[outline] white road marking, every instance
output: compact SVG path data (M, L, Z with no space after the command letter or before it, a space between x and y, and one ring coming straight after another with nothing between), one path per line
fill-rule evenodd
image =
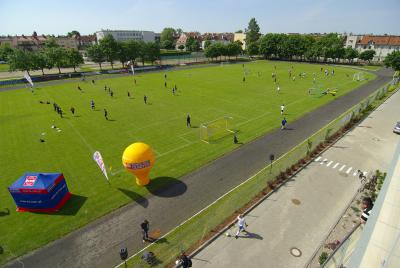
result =
M346 166L347 165L343 165L339 170L340 171L342 171Z
M316 159L315 160L317 163L321 158L321 156L320 156Z
M349 174L351 172L352 168L351 166L349 169L348 167L348 171L347 169L346 174Z
M337 163L331 168L335 169L339 164L340 163Z
M324 160L320 162L320 165L324 164L328 159L324 159Z
M330 161L327 165L328 168L333 162L334 161Z

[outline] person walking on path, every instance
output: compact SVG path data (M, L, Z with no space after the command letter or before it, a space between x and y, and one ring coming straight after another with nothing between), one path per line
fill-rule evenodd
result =
M281 123L281 128L282 130L286 128L287 121L286 118L283 118L282 122Z
M191 118L189 114L188 114L186 119L187 127L191 127Z
M243 231L247 233L246 229L244 228L248 226L245 220L243 215L241 214L237 217L238 223L237 221L238 226L238 230L235 235L235 239L237 239L240 232Z
M284 113L284 111L285 107L283 103L281 106L281 115L285 114Z
M145 219L140 225L140 226L142 230L142 237L143 243L149 240L148 232L149 230L149 222Z

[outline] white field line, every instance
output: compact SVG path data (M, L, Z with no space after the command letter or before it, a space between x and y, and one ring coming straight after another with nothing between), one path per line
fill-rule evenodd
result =
M324 164L328 159L325 158L324 160L320 162L320 165Z
M356 176L358 172L356 171L354 171L353 176Z
M333 162L334 161L330 161L327 165L328 168Z
M318 162L321 158L321 156L320 156L313 161Z
M258 175L264 171L268 168L269 168L269 164L259 171L244 181L227 192L205 207L199 211L189 218L185 220L180 224L172 229L168 232L159 238L157 239L159 240L167 236L181 226L185 224L192 219L203 212L223 198L228 195L235 190L240 187L244 184L251 180ZM156 240L131 256L125 261L127 261L141 253L149 247L157 242L157 240ZM276 160L274 161L277 161L283 158L288 154L294 150L297 146L283 155ZM123 265L124 265L125 262L121 262L121 263L113 268L117 268Z
M342 171L346 166L347 165L343 165L339 170L340 171Z
M337 163L331 168L335 169L339 164L340 163Z
M351 166L349 169L348 167L348 171L347 169L346 174L349 174L351 172L352 168Z

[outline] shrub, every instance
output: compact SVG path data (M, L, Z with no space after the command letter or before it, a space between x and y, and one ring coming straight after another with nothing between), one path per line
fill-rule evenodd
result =
M322 252L320 256L319 257L319 263L320 265L324 264L328 257L329 256L327 252Z

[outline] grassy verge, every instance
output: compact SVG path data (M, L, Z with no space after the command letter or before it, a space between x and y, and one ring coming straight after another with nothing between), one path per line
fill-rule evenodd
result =
M261 194L266 195L265 190L268 183L273 181L279 174L290 172L292 167L301 159L308 156L311 151L315 149L347 125L351 120L360 120L364 118L375 108L380 105L395 92L395 87L390 87L386 86L379 89L321 129L314 134L308 139L304 141L282 156L274 163L272 169L269 165L243 183L191 218L167 234L155 243L149 246L146 250L154 252L158 260L158 266L165 266L174 261L181 251L191 251L200 241L216 232L221 223L231 220L240 209L247 206L255 196ZM144 265L141 260L141 251L128 260L128 266Z

